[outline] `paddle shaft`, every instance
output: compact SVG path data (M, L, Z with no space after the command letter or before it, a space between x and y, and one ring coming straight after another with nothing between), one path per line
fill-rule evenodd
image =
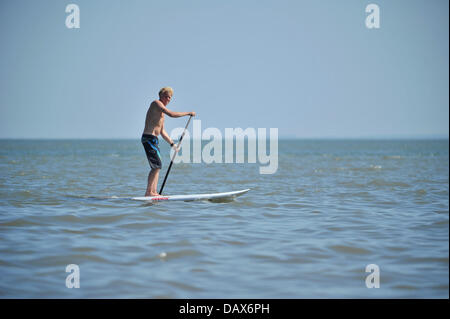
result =
M174 159L177 153L178 152L174 152L169 166L165 176L164 180L160 189L159 194L162 195L162 190L163 192L164 187L170 171L173 164ZM181 144L182 141L186 131L188 127L192 117L192 115L190 115L189 119L183 132L177 145L177 150Z

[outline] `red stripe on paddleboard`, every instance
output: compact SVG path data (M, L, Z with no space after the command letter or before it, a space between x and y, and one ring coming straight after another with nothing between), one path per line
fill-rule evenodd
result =
M170 198L168 197L158 197L156 198L151 199L153 200L167 200Z

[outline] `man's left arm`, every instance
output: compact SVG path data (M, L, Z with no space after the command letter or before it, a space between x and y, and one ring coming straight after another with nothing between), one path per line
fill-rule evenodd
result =
M174 144L174 142L173 141L164 129L165 128L162 128L161 133L161 135L165 141L167 141L172 147Z
M162 126L161 133L161 135L165 141L167 141L171 146L172 147L176 146L176 145L172 139L170 137L166 131L165 132L164 126Z

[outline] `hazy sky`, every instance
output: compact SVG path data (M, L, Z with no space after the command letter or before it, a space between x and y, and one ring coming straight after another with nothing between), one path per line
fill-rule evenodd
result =
M0 138L140 138L148 106L162 86L173 86L175 93L169 108L178 111L196 111L203 127L217 127L223 131L225 127L278 128L280 137L318 138L411 137L448 136L449 132L449 5L447 0L344 1L226 0L132 1L69 0L37 1L0 0ZM81 29L68 29L65 24L67 14L64 9L72 2L80 7ZM380 6L380 29L366 29L366 5L374 3ZM185 125L187 118L175 119L167 118L166 131Z

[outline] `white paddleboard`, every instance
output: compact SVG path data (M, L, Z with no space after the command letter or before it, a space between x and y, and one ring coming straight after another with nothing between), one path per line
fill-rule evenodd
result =
M164 196L166 195L159 196L137 197L133 197L132 200L145 201L186 201L207 200L230 199L241 195L249 191L251 189L246 189L244 190L229 192L209 194L204 194L182 195L172 195Z

